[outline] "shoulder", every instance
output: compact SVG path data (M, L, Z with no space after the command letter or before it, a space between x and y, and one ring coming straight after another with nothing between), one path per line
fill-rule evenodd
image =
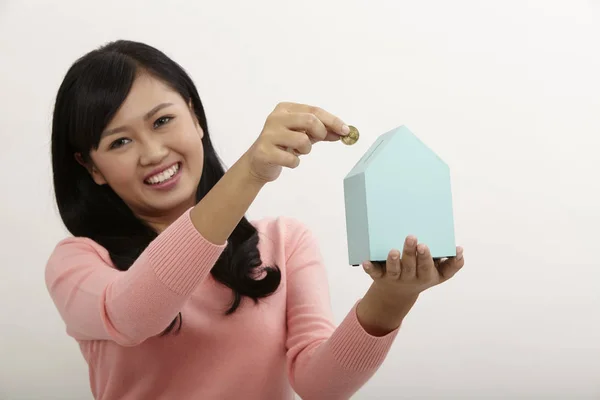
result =
M278 216L274 217L267 217L260 219L250 221L253 226L257 229L259 236L273 240L282 241L286 243L292 242L298 239L302 236L311 233L309 227L304 223L298 219L288 216Z
M59 273L62 270L71 268L76 265L89 264L101 264L112 267L113 266L108 251L102 246L93 240L85 237L68 237L58 242L49 256L46 265L46 274L47 276Z
M257 229L261 246L266 251L278 253L287 261L292 255L305 252L319 252L318 244L315 235L308 225L296 218L288 216L278 216L276 217L268 217L250 221Z
M76 254L90 254L105 259L110 259L108 251L102 246L90 238L82 237L68 237L59 241L54 248L49 258L50 260Z

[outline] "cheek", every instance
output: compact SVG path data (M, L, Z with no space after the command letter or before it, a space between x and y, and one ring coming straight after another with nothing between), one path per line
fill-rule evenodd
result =
M204 155L202 147L194 143L194 147L188 147L181 155L188 167L194 174L199 176L201 174L204 160Z
M180 136L179 142L177 146L177 152L179 153L190 162L202 164L203 160L203 153L202 140L200 135L194 130Z
M202 129L194 125L189 127L189 129L186 129L186 133L184 135L186 141L191 144L200 145L201 143L202 138L203 134Z
M115 191L121 193L126 192L132 188L134 184L139 183L138 177L136 173L136 163L130 159L132 157L121 156L123 157L113 157L109 160L103 160L104 162L98 165L106 181Z

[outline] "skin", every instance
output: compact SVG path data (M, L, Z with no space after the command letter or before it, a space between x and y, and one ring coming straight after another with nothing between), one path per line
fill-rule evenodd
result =
M318 107L293 103L279 103L267 118L260 134L252 145L203 199L196 204L194 199L195 191L202 174L203 157L202 138L204 134L193 113L192 105L158 79L142 73L136 79L126 100L106 129L98 149L91 152L91 163L85 165L78 154L77 159L87 168L96 183L100 185L108 184L126 202L136 215L160 232L190 207L192 224L205 239L217 244L224 244L262 188L279 177L283 168L298 168L301 157L311 154L312 146L322 142L336 141L349 132L345 123L339 118ZM461 247L457 247L457 256L435 264L426 245L418 243L417 238L409 236L402 250L392 249L384 266L366 262L362 265L373 282L357 307L357 318L367 332L375 336L385 335L399 327L422 291L447 281L465 265ZM169 166L177 162L182 166L178 183L169 190L157 190L143 182L151 171ZM170 104L156 111L160 104Z
M204 134L188 103L176 92L162 82L147 74L142 74L136 78L128 96L103 133L97 150L93 150L90 155L92 163L87 166L95 182L100 185L108 184L125 202L139 218L147 222L157 230L161 231L185 211L195 205L194 194L203 170L203 149L201 140ZM182 170L180 179L173 191L158 190L144 182L144 178L157 169L163 169L180 161Z
M371 277L374 281L367 293L357 308L359 319L367 331L376 336L384 335L398 328L403 320L417 300L420 293L432 287L447 281L455 275L464 265L463 247L457 246L456 257L448 258L436 263L432 258L428 246L419 242L415 236L410 235L406 238L402 252L396 249L389 252L385 265L375 265L370 262L363 263L363 268Z

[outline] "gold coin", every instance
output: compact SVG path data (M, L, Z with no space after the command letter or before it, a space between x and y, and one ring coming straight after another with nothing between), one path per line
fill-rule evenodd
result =
M356 143L358 141L359 137L359 133L357 129L353 126L349 126L350 130L350 131L347 136L342 136L341 140L344 144L348 145L352 145Z

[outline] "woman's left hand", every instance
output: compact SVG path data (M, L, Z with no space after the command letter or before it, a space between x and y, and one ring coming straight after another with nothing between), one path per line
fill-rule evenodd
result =
M429 288L444 282L453 277L464 265L463 251L461 247L457 247L456 256L438 261L434 261L428 248L425 244L418 244L414 235L406 238L402 253L398 249L391 250L385 263L377 263L367 262L363 263L363 268L372 278L374 282L357 306L357 318L364 329L370 334L376 336L383 336L398 328L417 300L420 293Z
M373 280L380 290L391 296L398 296L403 297L416 295L431 287L447 281L455 275L464 265L463 248L457 247L455 257L434 261L426 244L417 242L417 238L413 236L408 236L405 241L402 253L397 249L391 250L385 263L377 263L367 262L363 263L363 267Z

